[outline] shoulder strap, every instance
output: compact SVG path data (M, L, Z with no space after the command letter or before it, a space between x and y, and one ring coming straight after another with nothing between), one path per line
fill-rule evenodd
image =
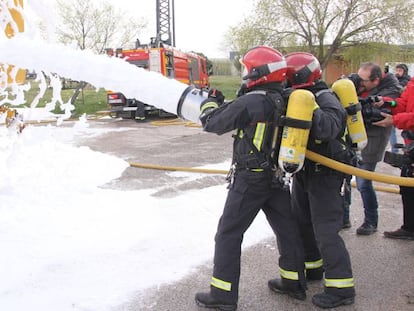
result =
M254 90L256 91L251 91L247 93L243 94L246 95L252 95L254 94L267 95L267 92L263 90Z
M321 94L326 93L332 93L333 95L333 91L329 89L323 89L315 93L314 94L315 98L319 97Z

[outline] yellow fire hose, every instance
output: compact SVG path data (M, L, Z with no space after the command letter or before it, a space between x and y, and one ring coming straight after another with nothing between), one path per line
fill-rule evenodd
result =
M42 120L32 120L24 121L24 124L27 125L32 125L45 124L56 123L57 121L57 119L52 119L46 120L48 119L44 119ZM92 115L88 117L87 118L88 121L93 120L98 120L103 118L106 116ZM80 119L76 118L70 118L62 120L65 122L72 121L77 121ZM0 123L1 126L6 126L6 124L7 123L4 122Z
M385 192L390 193L399 194L400 192L399 188L392 187L388 187L379 185L373 185L373 188L377 191ZM356 188L357 186L355 181L352 181L351 184L352 187Z
M322 164L328 167L347 174L363 178L384 183L397 185L410 187L414 187L414 178L404 177L400 177L383 174L373 172L364 170L348 165L333 160L318 154L308 150L306 152L306 157L311 160Z
M306 152L306 157L311 160L319 163L335 170L351 175L387 184L391 184L410 187L414 187L414 178L395 176L377 173L360 169L331 159L308 150ZM165 166L150 164L146 164L129 162L131 167L143 168L161 170L180 171L211 174L228 174L228 170L207 169L169 166ZM173 125L200 126L197 124L192 122L188 122L177 119L167 120L157 122L153 122L150 124L159 125ZM395 188L390 188L378 185L374 185L374 189L385 192L395 193L399 193L399 189ZM40 121L31 122L28 124L42 123L57 122L50 120L44 120ZM355 182L351 185L355 188ZM98 119L99 117L94 118Z
M150 164L139 163L129 162L130 166L132 167L150 169L160 170L177 171L190 172L194 173L215 174L228 174L228 170L209 169L195 168L184 167L170 166L166 166ZM387 187L379 185L374 185L374 189L378 191L399 194L399 189L395 188ZM355 188L357 183L353 182L352 181L351 186Z
M188 127L200 127L202 126L198 124L190 121L183 121L182 119L176 118L175 119L171 119L159 121L154 121L150 122L152 125L159 126L181 125Z
M364 170L348 165L341 163L308 150L306 152L306 157L311 160L322 164L338 171L351 175L383 183L390 184L412 187L414 187L414 178L400 177L377 173ZM148 164L129 162L131 167L161 170L177 171L212 174L228 174L228 170L208 169L183 167ZM399 188L392 188L378 185L374 185L374 189L378 191L399 194ZM351 185L356 188L355 181Z
M156 126L169 126L180 125L188 127L201 127L201 125L191 121L186 121L182 119L178 118L170 118L172 119L168 119L153 121L151 121L150 124ZM98 111L97 114L106 115L110 115L111 111Z
M209 169L195 168L183 167L169 166L165 166L150 164L146 164L129 162L130 166L139 168L143 168L159 170L180 171L197 173L216 174L228 174L228 170Z

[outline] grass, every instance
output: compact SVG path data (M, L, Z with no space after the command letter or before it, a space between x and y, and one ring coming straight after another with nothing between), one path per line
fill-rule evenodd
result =
M93 115L100 111L108 110L106 95L106 91L102 89L97 90L91 86L87 85L79 94L74 104L75 108L72 117L76 118L84 114L89 115ZM240 85L240 78L236 76L210 76L210 84L211 88L216 88L224 93L226 100L235 99L237 90ZM25 94L26 104L19 106L22 107L28 107L32 103L34 98L39 94L39 82L33 80L29 80L31 87ZM61 90L61 96L64 103L68 102L72 97L78 84L76 83L72 83L71 88L66 88ZM39 101L37 107L41 108L51 101L52 97L52 88L48 88L43 96ZM58 106L53 112L56 113L62 113ZM11 95L10 98L14 99Z
M220 90L225 96L226 100L230 100L235 98L236 96L237 91L240 86L241 82L241 78L237 76L211 76L210 79L210 87L213 88Z
M84 89L80 91L74 103L75 108L72 117L78 117L85 113L89 115L95 114L96 112L108 109L106 95L106 91L102 89L97 90L89 85L87 85ZM30 81L31 87L25 94L26 104L23 106L29 106L32 102L39 92L39 83L35 81ZM64 103L68 103L73 96L78 83L74 83L68 88L63 88L61 91L61 97ZM52 97L52 88L48 88L43 97L39 101L37 107L41 108L51 101ZM58 104L53 112L58 113L62 113Z

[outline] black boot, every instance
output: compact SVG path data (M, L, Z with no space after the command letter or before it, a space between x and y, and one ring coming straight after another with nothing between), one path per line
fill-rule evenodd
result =
M349 305L354 303L355 297L353 296L349 297L345 297L337 296L331 294L325 293L321 293L319 294L315 294L312 299L313 304L321 308L334 308L343 305Z
M237 308L237 304L231 304L220 301L212 297L210 293L196 293L195 298L196 304L200 307L209 308L213 308L217 309L221 311L235 311Z
M347 229L352 227L351 223L349 219L345 219L347 220L343 220L342 230L343 229Z
M324 271L323 267L319 267L321 268L311 269L306 269L306 280L309 281L319 281L323 279L323 275Z
M281 279L273 279L268 281L268 288L277 293L284 294L286 294L291 297L295 299L301 300L305 300L306 298L306 294L305 290L301 288L298 281L288 281Z

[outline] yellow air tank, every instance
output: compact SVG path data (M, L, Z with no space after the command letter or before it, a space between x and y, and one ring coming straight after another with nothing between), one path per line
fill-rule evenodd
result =
M315 97L310 91L304 90L296 90L291 93L288 102L285 123L283 129L278 160L279 166L282 170L289 174L293 174L299 171L303 166L312 120L313 112L315 105Z
M358 150L362 150L366 146L367 142L367 136L364 123L363 118L361 111L361 106L359 102L354 84L351 80L347 79L339 79L332 85L332 89L339 98L342 105L346 110L348 114L347 120L347 124L348 132L352 141L352 143L356 145Z

